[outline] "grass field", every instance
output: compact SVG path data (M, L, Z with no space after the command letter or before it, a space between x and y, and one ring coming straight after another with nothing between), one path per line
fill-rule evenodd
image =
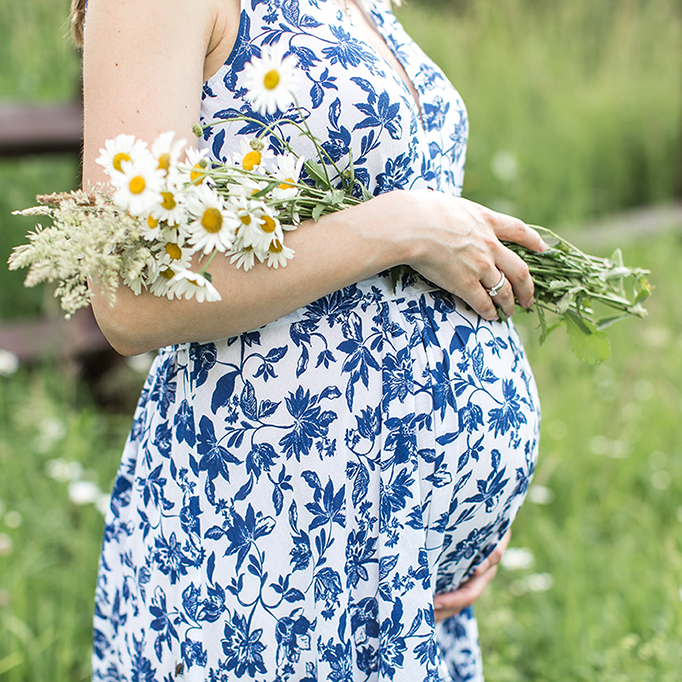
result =
M682 285L682 231L675 224L658 235L624 245L626 260L651 269L656 290L649 304L650 318L612 327L613 357L598 368L581 365L571 355L561 329L539 348L532 318L517 315L536 374L543 403L542 445L535 486L513 529L518 568L502 568L478 607L487 682L678 682L682 665L682 311L678 298ZM682 102L682 15L672 0L567 0L563 3L528 0L475 0L423 5L415 1L399 12L407 26L456 83L468 104L472 127L465 193L471 198L513 211L528 220L568 230L579 245L588 238L573 226L584 220L635 205L672 199L677 185ZM88 679L94 580L102 527L101 496L111 485L130 418L97 410L84 384L65 366L0 377L0 681L5 682L76 682ZM19 99L69 99L77 90L78 60L63 39L67 0L0 0L0 97ZM8 215L9 210L29 205L35 193L72 187L78 172L74 160L54 158L1 162L0 172L0 258L4 259L30 225ZM44 306L44 291L24 292L18 276L0 269L0 319L29 315Z

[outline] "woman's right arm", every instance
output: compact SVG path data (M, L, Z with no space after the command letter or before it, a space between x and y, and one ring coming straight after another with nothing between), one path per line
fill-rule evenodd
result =
M124 354L135 354L175 343L220 339L259 327L329 293L398 264L410 264L432 282L465 300L482 317L495 320L497 311L485 289L496 285L503 271L509 281L495 299L508 316L513 310L513 292L526 307L532 302L532 284L525 263L500 243L501 238L538 250L544 248L539 235L519 221L461 199L426 190L389 192L348 210L323 217L317 224L305 224L287 235L287 244L297 252L286 268L275 270L260 265L247 273L237 269L222 255L211 263L213 282L223 296L221 302L171 301L147 293L137 296L121 285L113 307L105 294L94 290L93 310L111 345ZM107 181L94 161L105 140L124 132L149 141L165 130L175 130L180 137L190 137L191 124L198 119L206 61L220 25L219 1L209 0L89 0L85 35L84 64L85 124L84 185Z

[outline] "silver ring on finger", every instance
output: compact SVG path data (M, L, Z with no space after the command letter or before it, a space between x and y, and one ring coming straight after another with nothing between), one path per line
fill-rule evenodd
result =
M500 279L497 284L490 288L485 290L491 298L495 298L504 285L506 281L506 278L504 272L500 271Z

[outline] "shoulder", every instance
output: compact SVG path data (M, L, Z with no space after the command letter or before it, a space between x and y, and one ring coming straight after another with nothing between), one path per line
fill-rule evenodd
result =
M239 26L240 0L89 0L85 25L86 51L98 51L105 47L123 52L142 53L148 55L148 60L163 59L171 52L176 54L184 49L200 55L206 61L204 74L207 78L223 63L229 54L236 38Z

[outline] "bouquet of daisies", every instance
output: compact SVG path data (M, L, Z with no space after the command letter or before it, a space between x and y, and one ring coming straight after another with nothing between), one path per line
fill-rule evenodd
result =
M253 107L261 113L294 112L277 120L277 126L292 125L313 144L317 158L304 159L280 139L282 153L275 155L263 139L274 133L271 127L243 116L231 119L261 124L263 130L249 142L243 141L231 163L217 164L208 160L206 151L195 150L170 132L160 135L149 147L145 142L125 133L106 142L97 161L108 175L110 187L37 197L40 206L17 212L23 215L46 215L52 224L28 234L28 243L16 248L10 258L10 269L28 267L27 287L43 281L57 282L56 293L67 316L91 301L88 280L95 279L113 300L120 281L139 295L144 289L158 296L214 301L221 298L207 270L216 255L220 253L238 268L248 270L259 264L274 268L284 267L295 252L286 245L286 234L307 219L318 220L323 214L342 210L372 197L355 177L350 150L347 165L342 169L330 158L307 125L305 116L295 102L296 60L270 48L244 68ZM608 355L608 343L599 327L625 315L645 316L641 303L650 291L645 270L626 268L620 260L589 257L553 234L556 245L540 255L510 244L529 265L536 286L536 308L544 337L554 327L565 323L572 337L581 339L573 348L584 359L597 362ZM590 304L594 300L611 311L607 318L598 319ZM624 282L630 278L634 284L631 297L627 294ZM558 314L557 323L547 323L546 312ZM406 270L402 265L393 272L395 280ZM194 131L199 137L205 129L197 124Z

